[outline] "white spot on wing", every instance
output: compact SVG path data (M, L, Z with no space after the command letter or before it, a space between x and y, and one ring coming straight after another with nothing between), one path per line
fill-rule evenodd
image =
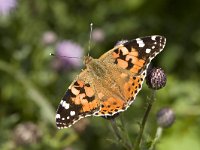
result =
M139 47L144 47L145 45L143 41L144 40L142 40L139 38L136 39L137 44L139 44Z
M146 51L146 53L150 53L151 51L152 50L147 48Z
M59 118L60 118L60 114L56 114L56 119Z
M60 104L66 109L69 109L69 103L67 103L64 101L62 99Z
M65 100L61 100L60 104L62 104L64 101Z
M75 111L70 111L70 115L73 116L75 115Z
M157 36L151 36L151 39L154 40L155 40Z

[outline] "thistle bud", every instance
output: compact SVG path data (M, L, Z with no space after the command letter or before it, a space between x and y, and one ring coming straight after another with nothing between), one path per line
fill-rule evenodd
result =
M40 140L42 136L42 132L37 125L31 122L27 122L19 124L18 124L14 130L13 134L13 138L16 145L29 145L34 143L38 143Z
M147 84L149 88L156 90L163 88L166 84L167 78L166 79L166 74L164 72L161 68L151 68L153 69L148 69L146 79L146 84Z
M157 114L157 124L161 127L165 128L169 127L173 124L175 120L175 116L173 110L169 108L162 108Z

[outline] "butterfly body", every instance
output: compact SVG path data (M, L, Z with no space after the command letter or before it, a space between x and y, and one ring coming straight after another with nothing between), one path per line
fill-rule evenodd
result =
M95 59L90 56L87 56L83 59L86 66L86 69L82 71L72 83L69 87L66 93L61 101L57 111L56 119L56 123L58 128L64 128L69 127L80 119L89 116L98 116L107 117L112 116L127 109L135 99L136 96L142 87L142 84L146 75L146 71L149 64L152 59L164 48L165 42L165 38L161 36L150 36L148 37L140 38L126 42L116 46L104 54L98 59Z

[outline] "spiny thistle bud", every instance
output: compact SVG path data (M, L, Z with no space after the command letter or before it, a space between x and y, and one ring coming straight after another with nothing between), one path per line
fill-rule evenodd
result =
M164 72L161 68L151 68L153 69L148 69L146 79L146 84L147 84L149 88L156 90L163 88L166 84L167 78L166 79L166 74Z
M173 110L169 108L162 108L157 114L157 124L161 127L165 128L169 127L173 124L175 120L175 116Z

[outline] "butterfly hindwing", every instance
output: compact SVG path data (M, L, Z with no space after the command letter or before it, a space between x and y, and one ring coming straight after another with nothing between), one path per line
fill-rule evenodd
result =
M134 76L123 73L119 76L113 76L113 78L116 82L116 87L113 86L112 88L117 88L118 85L120 89L120 92L118 93L114 93L112 94L108 92L105 93L100 95L100 111L97 112L93 115L97 116L101 116L106 117L112 116L120 112L122 112L126 110L131 104L134 100L139 91L141 90L145 75L145 72L138 76ZM119 77L121 82L119 82L115 79Z

